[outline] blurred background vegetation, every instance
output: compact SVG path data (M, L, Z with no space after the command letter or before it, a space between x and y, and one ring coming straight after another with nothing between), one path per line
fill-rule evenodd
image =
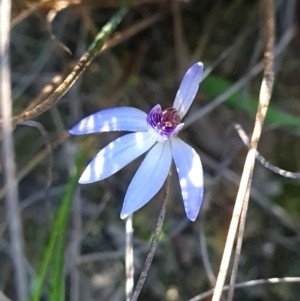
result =
M39 300L54 300L53 291L58 281L66 281L65 294L67 300L124 300L124 252L125 236L124 223L119 216L126 189L141 160L135 161L110 178L94 184L75 187L74 169L76 158L82 150L80 166L84 167L99 150L122 133L110 133L80 137L69 137L66 131L83 117L104 108L115 106L133 106L148 112L157 102L166 108L171 106L183 73L193 62L202 61L207 71L211 71L204 80L188 115L189 125L181 134L181 138L193 146L200 154L205 172L205 197L200 216L194 224L186 221L175 172L171 185L171 192L162 237L140 300L162 300L177 301L186 300L212 287L219 267L245 156L246 150L233 127L238 122L251 135L262 75L247 78L262 59L263 41L260 1L248 0L131 0L128 12L112 37L115 44L98 55L65 96L55 106L35 119L48 131L42 135L36 128L18 125L14 134L26 267L29 278L29 289L33 291L54 234L60 236L60 248L54 247ZM119 1L114 0L26 0L13 0L11 42L11 65L13 110L15 115L38 103L56 87L71 70L87 49L99 30L120 7ZM300 180L284 179L257 163L255 171L237 282L254 279L291 276L300 276ZM260 153L276 166L293 171L300 170L300 34L300 2L295 0L275 0L276 18L276 42L280 43L275 61L276 79L270 110L259 146ZM142 268L159 211L161 199L160 194L133 216L136 278ZM4 201L0 202L0 289L11 301L16 299ZM277 284L237 290L233 300L254 301L266 300L279 301L299 300L300 284ZM220 105L212 107L215 99L242 79L240 90L226 97ZM65 257L63 277L57 276L54 263ZM59 224L56 217L62 203L66 205ZM52 149L52 158L49 154L49 143ZM284 42L289 33L290 43ZM203 115L203 108L210 109Z

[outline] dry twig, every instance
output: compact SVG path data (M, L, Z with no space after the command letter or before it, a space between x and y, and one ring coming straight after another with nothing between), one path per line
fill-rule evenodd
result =
M231 96L235 93L243 88L247 84L249 80L258 75L263 69L264 65L262 61L261 61L255 65L243 76L220 95L211 101L205 106L189 116L185 121L185 128L186 128L199 119L203 118L205 116L221 105L223 103ZM282 52L291 41L295 35L296 31L294 27L290 27L284 34L276 46L274 50L274 57L276 57L282 53ZM204 78L211 72L211 68L207 68L204 74Z
M12 258L14 267L15 277L15 286L17 293L17 297L19 301L26 301L28 296L28 292L26 272L23 256L23 245L22 224L19 209L17 181L15 175L15 164L13 140L12 133L13 129L12 118L12 108L9 58L10 32L11 0L2 0L0 3L0 89L1 111L3 123L2 134L3 142L2 140L3 159L6 194L6 198L7 218L9 226Z
M31 160L27 162L25 166L17 172L16 179L18 183L20 181L32 170L48 155L49 155L49 148L47 145L46 147L37 153ZM51 142L51 149L55 149L57 147L66 140L69 136L70 135L66 132L62 132L54 141ZM6 193L6 187L2 187L4 188L0 188L0 199L3 198Z
M126 288L125 286L126 292L126 301L130 301L131 296L132 296L134 284L134 266L133 245L133 232L132 219L132 215L130 215L126 220L126 226L125 224L126 234L126 241L125 246L126 244L125 251L125 264L126 272L125 270L126 282Z
M101 52L115 46L125 40L150 26L160 20L164 14L158 13L137 23L122 33L117 34L111 39L99 47L95 45L102 35L107 35L107 33L110 29L110 27L104 27L95 40L95 44L92 45L87 52L83 55L70 74L63 80L59 77L56 82L45 86L40 95L34 99L34 105L30 104L28 108L20 114L13 117L13 124L16 125L22 122L35 118L49 109L65 95L65 94L72 86L78 78L86 69L94 58ZM119 18L122 18L122 12L120 12ZM118 22L117 17L114 22Z
M71 88L78 78L86 69L97 55L102 48L105 41L111 33L114 28L118 25L127 11L126 7L120 9L118 13L113 16L110 21L106 24L95 38L93 43L84 55L80 59L72 71L65 79L53 92L49 97L39 104L33 108L14 117L12 122L16 125L17 124L36 117L45 112L49 109L59 100L64 96L67 91Z
M273 51L274 45L274 23L273 0L266 0L263 2L265 38L265 42L264 63L265 63L264 72L259 98L259 103L252 136L250 143L250 148L247 155L241 180L231 221L218 276L214 293L211 301L219 301L221 297L227 273L233 246L240 220L242 209L247 210L247 205L248 203L255 161L256 150L261 134L264 121L271 96L273 85L274 76L273 67L273 63L274 55ZM241 242L238 242L238 248L241 248ZM235 279L231 282L235 283ZM230 299L231 294L229 294Z
M256 154L256 159L266 168L273 172L286 178L296 179L300 179L300 173L298 172L293 172L282 169L276 166L275 166L269 162L257 151ZM249 147L249 139L246 133L241 126L242 125L236 124L235 127L240 137L245 145L245 146Z
M234 288L245 288L260 285L272 284L287 283L296 283L300 282L300 277L286 277L282 278L274 278L264 279L252 280L236 284L235 284ZM189 300L187 301L199 301L204 299L208 297L213 294L214 290L215 289L210 289L212 290L207 291L196 296ZM228 285L227 285L223 287L223 291L228 291L230 286Z

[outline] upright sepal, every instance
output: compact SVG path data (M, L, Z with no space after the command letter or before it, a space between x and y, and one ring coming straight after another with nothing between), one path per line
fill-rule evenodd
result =
M183 118L189 109L194 99L199 87L199 85L202 79L203 75L203 65L200 61L189 68L187 72L185 74L183 78L179 88L176 95L173 106L177 110L180 117Z

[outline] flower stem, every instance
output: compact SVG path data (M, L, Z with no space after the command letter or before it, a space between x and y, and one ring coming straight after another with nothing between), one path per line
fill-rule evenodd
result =
M136 285L132 296L131 301L137 301L137 300L142 289L152 262L158 243L160 234L165 216L167 205L168 198L169 194L170 181L171 177L171 171L170 171L164 184L163 188L163 192L162 203L154 234L151 242L149 252L145 261L143 269L141 273L138 281Z

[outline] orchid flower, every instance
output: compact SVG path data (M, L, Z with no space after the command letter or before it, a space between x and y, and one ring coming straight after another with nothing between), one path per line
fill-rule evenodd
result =
M127 131L132 132L113 141L101 150L86 168L79 180L82 185L102 180L112 175L144 153L149 151L133 178L126 193L121 214L122 219L127 217L150 201L158 192L165 181L170 169L173 157L175 163L179 180L185 211L189 220L195 221L200 209L203 197L203 170L199 156L194 149L176 136L185 124L180 121L185 116L193 101L198 90L203 74L203 64L199 62L190 67L184 76L177 93L172 107L163 110L159 104L154 106L148 115L139 109L128 107L117 107L102 110L83 119L69 131L72 135L77 135L113 131Z

